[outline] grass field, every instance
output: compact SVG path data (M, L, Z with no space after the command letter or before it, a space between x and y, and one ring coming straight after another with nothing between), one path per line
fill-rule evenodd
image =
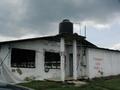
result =
M64 84L59 82L55 82L43 81L33 81L28 83L24 83L18 84L26 87L33 88L35 90L120 90L120 76L116 76L118 77L113 77L105 78L95 79L91 81L88 81L88 84L78 87L74 86L74 84L70 84L64 83Z

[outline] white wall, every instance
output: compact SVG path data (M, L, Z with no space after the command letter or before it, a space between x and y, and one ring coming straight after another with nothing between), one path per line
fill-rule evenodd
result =
M95 49L90 48L87 50L87 54L88 68L88 77L91 78L100 77L105 76L116 75L120 74L120 52L110 51L109 50Z
M3 45L2 46L0 52L0 57L3 61L3 59L7 54L9 50L12 50L8 48L10 47L11 48L17 48L26 49L35 50L36 52L36 68L20 68L22 72L22 75L20 75L16 72L13 72L15 75L22 79L25 79L27 77L36 77L36 79L40 79L41 80L56 77L60 77L60 69L50 69L50 71L46 73L44 70L44 53L45 51L49 51L60 52L59 49L60 51L60 44L57 42L52 41L38 40L35 40L31 41L24 41L20 42L12 43L8 45L9 44ZM4 63L9 67L7 68L10 68L11 72L13 70L11 69L15 69L17 68L12 68L10 67L11 65L10 66L11 56L11 52L10 52Z

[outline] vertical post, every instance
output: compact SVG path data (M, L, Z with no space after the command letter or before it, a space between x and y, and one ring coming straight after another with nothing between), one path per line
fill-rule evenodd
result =
M61 58L60 69L61 67L61 79L64 83L65 79L65 43L64 38L61 38L60 42L60 46Z
M77 45L76 40L73 40L73 76L74 80L77 80Z

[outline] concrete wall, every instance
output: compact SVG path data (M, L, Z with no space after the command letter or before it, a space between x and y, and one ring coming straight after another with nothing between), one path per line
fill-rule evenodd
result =
M35 50L36 52L36 58L35 60L36 64L36 68L20 68L21 72L22 70L22 75L18 74L17 71L13 72L15 75L22 79L25 79L27 77L37 77L35 78L41 80L45 79L55 77L53 78L58 77L60 77L60 69L50 69L50 71L46 73L44 70L44 52L47 51L60 52L60 44L57 42L51 41L39 40L36 40L32 41L25 41L13 43L4 45L1 46L0 53L0 59L2 60L6 57L7 53L8 55L4 62L12 72L13 69L17 69L16 68L12 68L10 67L11 65L11 48L17 48L26 49Z
M36 58L35 60L36 64L36 68L20 68L21 72L22 70L22 75L20 75L17 71L13 72L16 76L22 79L25 79L27 77L36 77L37 80L40 80L52 78L59 78L59 80L61 76L60 72L61 73L60 69L50 69L49 72L45 72L44 69L44 52L47 51L56 52L60 53L60 43L58 42L42 40L35 40L31 41L26 41L11 43L2 45L0 51L0 57L2 60L6 57L5 61L4 62L11 71L13 71L17 69L18 68L11 68L11 48L17 48L26 49L35 50L36 52ZM77 49L78 54L77 52L77 70L78 76L77 74L78 78L80 78L86 76L87 72L87 68L88 66L86 60L86 56L83 56L83 48L79 47ZM66 60L65 63L65 76L68 77L69 77L69 68L72 68L70 67L69 66L69 54L72 54L73 52L73 46L69 46L65 45L66 48L65 49ZM90 52L89 49L88 52ZM6 56L7 54L7 58ZM89 54L88 55L89 57Z
M88 70L88 77L91 78L100 77L105 76L116 75L120 74L120 52L111 51L107 50L97 49L91 49L93 48L87 50L87 56Z

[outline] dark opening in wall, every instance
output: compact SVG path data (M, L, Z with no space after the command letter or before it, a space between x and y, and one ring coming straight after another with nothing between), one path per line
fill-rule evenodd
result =
M45 52L45 69L60 69L60 54L55 52Z
M12 48L11 57L11 67L25 68L35 68L35 51L33 50L20 49L16 48Z

